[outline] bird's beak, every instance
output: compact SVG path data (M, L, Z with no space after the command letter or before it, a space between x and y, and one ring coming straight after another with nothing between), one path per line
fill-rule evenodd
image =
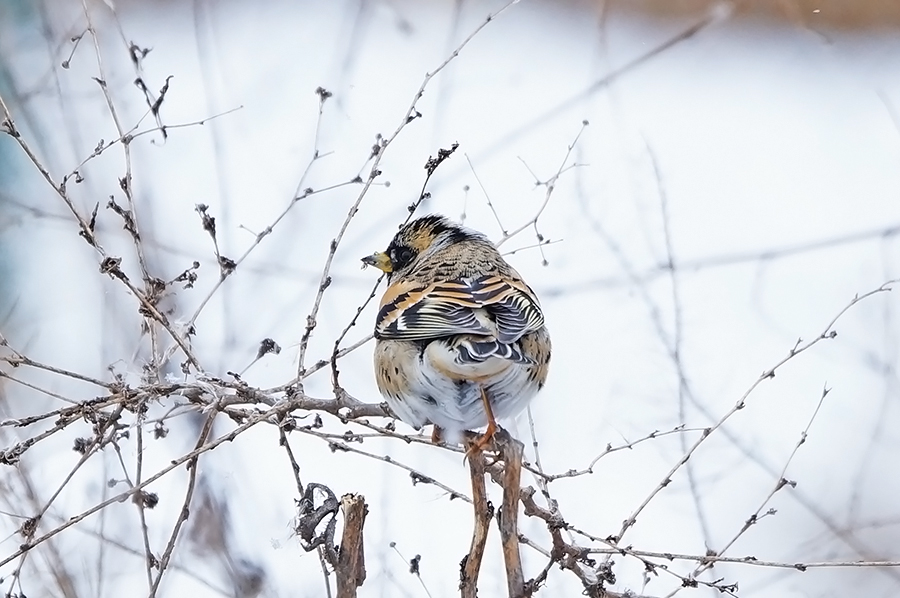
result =
M375 252L374 254L362 258L361 261L365 264L374 266L386 273L391 273L393 268L390 258L386 253L380 252Z

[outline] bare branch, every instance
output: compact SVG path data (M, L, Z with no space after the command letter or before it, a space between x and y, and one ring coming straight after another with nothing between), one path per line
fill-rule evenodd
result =
M738 400L732 408L727 412L712 426L706 429L704 433L688 450L682 457L667 473L662 480L645 499L637 509L624 521L620 530L614 537L616 542L620 542L624 533L636 523L637 517L657 494L672 481L672 477L690 458L709 436L717 430L736 413L745 407L746 401L756 388L765 381L774 377L777 370L796 356L810 349L821 341L835 338L838 334L833 329L834 325L848 310L861 301L874 295L892 290L890 286L898 281L892 280L871 291L855 297L831 320L822 333L812 340L804 344L799 343L789 351L788 355L760 375L757 379Z
M472 499L474 510L474 527L472 540L469 551L460 564L460 583L459 587L462 598L477 598L477 584L486 544L490 521L494 514L494 507L488 502L485 484L485 465L483 453L477 453L470 456L468 460L472 485Z
M497 440L500 451L500 456L504 464L503 473L503 498L498 520L507 579L507 588L510 598L518 598L524 594L524 578L519 548L518 511L520 496L520 482L523 452L523 447L522 443L508 435L505 431L501 431Z
M348 494L341 497L341 509L344 519L344 526L337 564L335 571L337 582L337 598L355 598L357 594L357 588L363 585L366 577L363 537L363 528L367 511L367 507L363 495Z

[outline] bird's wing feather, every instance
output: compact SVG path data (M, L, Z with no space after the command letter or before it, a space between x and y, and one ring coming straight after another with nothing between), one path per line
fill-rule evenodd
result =
M503 343L513 343L527 333L540 329L544 324L544 317L534 292L523 281L494 275L488 275L472 280L472 295L481 307L486 307L497 328L497 340Z
M376 323L375 336L381 339L410 340L426 340L462 334L471 334L495 337L500 343L512 343L528 332L540 329L544 321L540 307L531 289L521 281L493 275L487 275L476 278L429 283L404 282L391 285L382 300ZM495 325L490 330L478 317L475 310L483 310Z

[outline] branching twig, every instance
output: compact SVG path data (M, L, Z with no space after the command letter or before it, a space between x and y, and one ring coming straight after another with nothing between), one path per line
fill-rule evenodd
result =
M570 155L584 131L589 124L587 120L584 120L572 143L567 146L567 150L556 172L546 181L542 181L535 176L535 186L545 186L544 200L533 217L523 224L509 232L504 230L501 238L495 244L498 248L510 239L514 237L529 227L533 227L538 246L541 247L549 243L538 230L538 221L548 205L560 176L570 168L575 167L576 164L566 166ZM546 257L543 265L547 264Z
M848 568L900 568L900 560L886 560L826 561L790 562L765 560L752 556L734 557L710 555L695 555L679 553L615 548L588 549L588 553L609 555L620 554L626 554L644 558L653 558L665 561L674 561L679 560L713 564L718 563L728 563L750 565L760 567L779 569L792 569L803 572L809 569Z
M300 341L297 376L302 381L305 373L305 360L309 339L315 327L318 313L324 293L331 283L330 272L335 253L352 220L358 211L359 206L377 177L381 175L380 164L386 150L410 123L422 116L416 107L430 81L452 61L485 26L519 0L511 0L494 13L489 14L485 21L473 30L450 55L434 70L426 74L409 107L395 131L387 138L382 137L373 150L374 159L362 189L350 209L336 236L331 242L329 251L325 262L312 308L306 319L307 324Z
M656 430L639 439L615 446L611 444L607 444L606 448L593 459L588 466L582 469L571 469L561 473L553 474L546 474L538 469L534 469L526 464L525 468L546 481L551 482L558 479L578 477L594 473L594 468L599 460L609 454L627 449L631 449L640 444L658 438L674 434L680 434L698 432L705 432L706 428L688 428L683 425L679 425L672 429L660 432Z
M742 535L759 522L762 518L777 512L773 509L764 510L776 493L786 487L795 487L797 482L789 480L785 477L790 464L799 449L807 440L810 428L815 420L830 389L824 388L818 403L805 428L801 433L799 439L785 463L780 475L770 491L756 510L744 523L740 530L718 551L709 551L709 556L717 556L725 554L738 540ZM707 561L702 563L690 574L690 578L695 578L714 565L715 561ZM676 595L680 588L667 595L667 598Z
M838 320L850 309L859 302L874 295L892 290L890 285L898 281L889 281L877 288L862 295L858 295L831 320L822 333L812 340L806 343L799 342L789 351L788 355L760 375L754 383L748 388L731 409L727 412L712 426L706 429L704 433L666 474L662 480L629 517L625 519L618 533L613 537L616 542L620 542L625 532L635 524L638 516L657 494L672 481L672 477L690 458L709 436L717 430L736 413L745 407L746 401L756 388L766 380L774 378L776 371L796 356L810 349L821 341L835 338L837 334L833 327Z

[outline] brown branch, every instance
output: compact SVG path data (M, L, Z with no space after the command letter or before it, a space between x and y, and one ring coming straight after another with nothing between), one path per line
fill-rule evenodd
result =
M341 507L344 518L344 526L337 564L335 571L337 582L337 598L355 598L357 594L357 588L363 585L366 578L363 537L363 528L367 511L367 507L364 496L355 494L346 494L341 499Z
M503 485L503 498L498 520L507 578L508 593L510 598L521 598L524 594L524 578L519 547L519 540L517 519L520 496L520 483L524 446L521 442L511 437L506 431L500 430L497 435L497 443L504 466L502 479Z
M570 528L558 512L541 507L534 500L535 489L529 486L519 492L526 516L539 518L544 521L551 536L553 546L550 558L562 568L569 570L577 576L584 586L584 595L594 598L601 598L606 595L603 582L615 583L615 578L610 567L603 564L597 565L593 560L588 558L588 550L568 543L562 538L561 530ZM538 590L538 586L546 579L546 571L524 584L524 595L529 596Z
M470 456L468 460L472 484L474 515L474 528L472 541L469 553L465 556L460 564L460 583L459 587L462 598L477 598L477 582L486 544L490 521L493 517L493 507L487 500L485 481L485 467L484 456L481 452Z

